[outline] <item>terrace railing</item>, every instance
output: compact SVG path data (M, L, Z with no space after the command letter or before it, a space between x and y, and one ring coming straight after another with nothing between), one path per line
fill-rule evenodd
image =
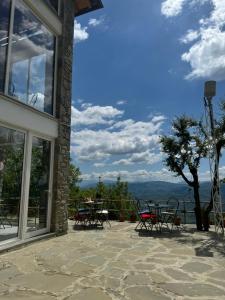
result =
M136 211L135 204L136 200L118 199L101 199L104 203L104 208L108 210L110 219L119 220L122 213L126 220L129 220L131 214L132 214ZM195 213L194 209L195 205L194 201L188 200L180 200L179 203L178 215L181 217L183 224L195 224ZM83 200L71 200L69 207L69 214L71 218L74 215L77 209L82 207ZM209 201L201 201L201 207L205 208ZM152 200L152 202L163 204L167 202L166 200L158 201ZM224 215L225 217L225 203L223 203L223 207ZM144 204L147 200L140 200L140 202ZM211 221L213 221L213 211L211 214Z

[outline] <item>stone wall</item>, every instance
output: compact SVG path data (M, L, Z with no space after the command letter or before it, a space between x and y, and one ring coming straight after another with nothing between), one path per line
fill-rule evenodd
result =
M56 115L59 121L59 136L55 142L54 174L52 217L51 231L55 232L59 235L67 232L68 224L67 204L69 196L69 188L68 184L69 170L70 148L71 103L72 89L72 70L73 52L74 18L74 0L63 0L61 3L61 16L63 24L63 33L58 42L58 70L56 104Z

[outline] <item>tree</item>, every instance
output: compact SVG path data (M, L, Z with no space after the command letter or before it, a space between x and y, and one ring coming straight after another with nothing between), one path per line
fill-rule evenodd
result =
M81 182L81 172L79 168L74 165L75 164L70 163L69 170L69 180L70 196L69 205L68 210L69 208L69 214L72 215L74 214L74 211L77 207L77 203L79 202L80 198L80 188L78 184Z
M70 178L69 176L69 181L70 189L77 188L78 186L76 185L82 181L81 178L81 172L79 168L74 165L75 164L70 163L69 170Z
M207 153L206 141L202 133L198 122L195 120L186 116L182 116L177 118L172 122L173 130L173 135L167 136L162 136L160 140L162 147L162 151L166 154L165 163L169 170L175 173L175 176L180 176L193 190L195 202L195 212L197 229L202 231L202 219L200 198L199 191L199 180L198 171L200 164L200 160L205 157L206 157ZM188 170L190 176L185 175Z

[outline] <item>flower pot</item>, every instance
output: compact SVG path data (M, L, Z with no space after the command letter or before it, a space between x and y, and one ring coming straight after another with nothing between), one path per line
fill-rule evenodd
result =
M181 218L177 217L174 221L174 225L176 226L180 226L181 224Z
M130 222L135 223L137 219L137 217L135 213L131 213L130 216Z
M122 213L120 213L119 217L119 221L122 222L126 221L125 220L125 215Z

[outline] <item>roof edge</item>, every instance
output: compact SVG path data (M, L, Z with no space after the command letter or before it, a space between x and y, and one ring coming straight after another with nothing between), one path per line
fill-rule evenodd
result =
M102 1L103 0L75 0L75 17L91 12L95 10L96 10L100 9L104 7Z

